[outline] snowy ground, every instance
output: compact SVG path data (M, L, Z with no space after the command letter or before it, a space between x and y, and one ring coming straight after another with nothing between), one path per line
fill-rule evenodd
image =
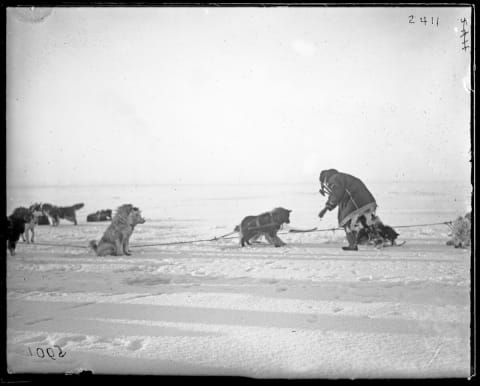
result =
M7 360L9 373L75 373L86 369L98 374L236 375L260 378L468 377L470 373L470 251L445 246L447 229L439 227L402 230L402 238L408 241L403 247L378 249L365 245L357 252L342 252L343 234L301 233L280 235L288 246L278 249L262 244L240 249L236 239L180 245L132 248L132 256L99 258L86 248L18 244L16 257L7 256ZM228 229L206 229L193 232L182 224L165 221L136 228L131 246L166 241L195 239L227 233ZM58 228L47 226L37 227L37 243L50 242L65 245L87 245L89 239L99 239L106 224L82 224L78 227L63 222Z

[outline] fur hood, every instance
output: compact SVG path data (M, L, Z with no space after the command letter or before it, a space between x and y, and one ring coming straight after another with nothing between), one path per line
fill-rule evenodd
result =
M321 188L319 192L324 196L327 194L331 194L331 187L328 182L331 177L339 173L336 169L329 169L327 170L323 170L320 174L319 179L321 186Z
M335 169L326 169L328 170L323 170L320 174L319 180L322 184L326 184L326 183L330 178L332 175L340 173Z

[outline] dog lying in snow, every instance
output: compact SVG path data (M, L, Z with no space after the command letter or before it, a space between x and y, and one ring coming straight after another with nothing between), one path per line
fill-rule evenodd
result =
M87 222L93 222L108 221L112 220L112 211L111 209L108 209L104 210L99 210L94 213L87 215Z
M374 216L372 225L368 226L365 218L360 217L359 219L362 227L357 234L357 244L361 245L372 244L378 247L384 246L388 242L391 246L396 245L396 240L399 235L393 228L385 224L380 220L378 216Z

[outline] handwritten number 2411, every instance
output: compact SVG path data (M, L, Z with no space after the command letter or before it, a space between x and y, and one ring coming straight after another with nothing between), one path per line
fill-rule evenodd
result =
M424 24L425 26L428 24L430 24L438 26L439 24L439 17L429 17L431 18L424 17L420 17L419 20L419 22ZM415 17L414 15L410 15L409 18L409 23L411 24L415 24Z

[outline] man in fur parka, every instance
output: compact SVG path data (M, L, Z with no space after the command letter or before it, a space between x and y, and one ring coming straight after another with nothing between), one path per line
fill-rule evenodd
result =
M359 179L351 175L339 172L335 168L321 171L319 179L321 185L320 194L329 196L324 208L318 213L321 219L327 211L331 211L338 206L338 224L345 229L347 240L349 244L347 247L342 247L343 250L349 250L354 251L358 250L357 241L357 234L360 227L373 225L373 221L379 218L374 215L377 207L375 199L363 182Z

